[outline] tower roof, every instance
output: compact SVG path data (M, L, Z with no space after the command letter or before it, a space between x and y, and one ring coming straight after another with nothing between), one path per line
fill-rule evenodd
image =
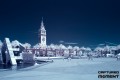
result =
M45 30L44 22L43 21L43 16L42 18L41 25L41 29L44 30Z

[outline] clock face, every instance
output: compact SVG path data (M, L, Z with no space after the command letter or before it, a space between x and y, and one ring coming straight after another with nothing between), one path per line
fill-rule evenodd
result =
M42 41L45 41L45 38L42 38Z

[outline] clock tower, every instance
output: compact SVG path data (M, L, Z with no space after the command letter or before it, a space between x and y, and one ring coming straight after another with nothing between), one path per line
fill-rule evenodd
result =
M45 27L43 21L43 20L42 18L40 29L39 31L40 35L40 40L41 42L40 47L44 49L46 48L46 32Z

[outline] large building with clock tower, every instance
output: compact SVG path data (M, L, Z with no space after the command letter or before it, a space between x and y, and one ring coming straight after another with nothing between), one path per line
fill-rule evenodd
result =
M45 27L43 21L43 20L42 18L40 29L39 30L40 38L41 44L40 42L40 47L44 49L46 48L46 32Z

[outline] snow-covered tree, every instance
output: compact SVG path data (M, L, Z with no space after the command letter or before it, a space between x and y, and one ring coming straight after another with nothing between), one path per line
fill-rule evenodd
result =
M23 44L23 47L28 48L32 47L31 46L31 44L27 43Z
M75 50L79 50L79 48L80 47L76 46L72 48Z
M85 51L86 49L84 46L80 48L80 50Z
M36 49L40 48L40 44L37 44L32 47Z
M116 46L116 47L118 51L120 48L120 44Z
M50 50L50 46L48 45L47 44L47 49Z
M50 48L53 50L57 49L56 48L54 44L50 44Z
M87 51L91 51L91 48L87 47L85 50Z
M117 46L111 46L110 50L117 50Z
M104 49L104 51L110 51L110 46L105 46Z
M66 49L66 47L62 44L60 44L59 47L61 49Z
M101 47L96 47L94 51L102 51L105 50Z
M59 45L55 45L56 49L60 49Z
M17 40L15 40L11 42L11 45L14 47L19 46L21 43Z
M73 47L69 45L69 46L66 48L70 50L74 48Z

